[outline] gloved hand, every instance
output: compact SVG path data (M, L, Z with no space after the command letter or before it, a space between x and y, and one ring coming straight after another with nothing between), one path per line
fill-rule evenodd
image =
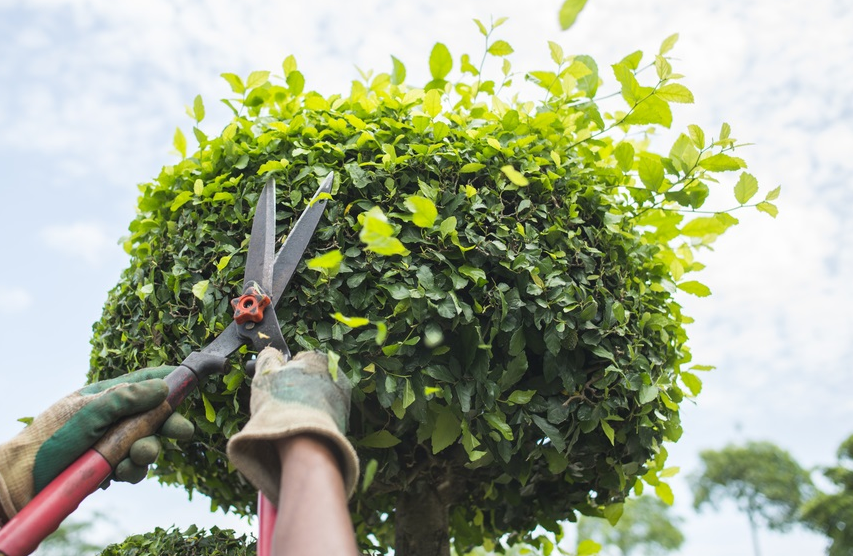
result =
M312 434L325 439L336 449L341 468L348 498L354 492L359 472L359 462L354 449L345 436L350 407L351 386L344 373L338 373L337 381L333 381L328 369L328 362L325 354L318 352L302 352L286 364L282 353L274 348L266 348L258 355L251 393L251 418L245 427L230 439L227 448L228 458L242 474L271 501L277 506L281 471L278 453L272 442L299 434Z
M0 446L0 525L11 518L53 479L100 439L114 423L124 417L149 410L161 404L168 396L168 387L164 379L175 367L158 367L145 369L116 378L91 384L63 398L46 410L12 440ZM157 459L160 449L160 441L154 436L138 440L132 445L129 458L120 462L114 473L116 480L137 483L147 474L147 466ZM189 439L193 432L193 425L179 414L174 414L161 426L160 435L182 440Z

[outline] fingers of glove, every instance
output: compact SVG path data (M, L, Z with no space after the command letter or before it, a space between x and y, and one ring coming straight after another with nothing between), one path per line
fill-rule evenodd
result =
M287 361L285 355L279 350L268 346L259 353L255 363L255 372L256 376L263 375L279 371L283 368Z
M114 474L116 480L133 484L136 484L146 477L148 469L146 465L138 465L134 463L129 458L120 462L116 469Z
M114 386L122 384L136 383L154 379L162 379L169 375L176 367L172 366L161 366L142 369L122 376L107 380L100 381L87 386L78 391L80 394L87 395L100 393Z
M149 410L161 404L168 395L169 389L165 381L161 379L151 379L142 382L120 385L100 394L80 410L78 414L85 413L102 427L108 426L120 418Z
M129 454L129 458L133 464L144 467L155 462L161 451L161 444L157 437L153 436L148 436L135 441L131 446Z
M187 441L192 438L194 431L194 426L190 421L178 413L172 413L169 417L162 425L158 432L159 435L168 438L181 441Z

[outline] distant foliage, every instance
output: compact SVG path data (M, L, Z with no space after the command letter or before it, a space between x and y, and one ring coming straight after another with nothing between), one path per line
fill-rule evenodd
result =
M187 556L256 556L256 540L245 535L237 536L233 530L221 529L214 527L208 531L192 526L183 532L176 528L163 529L159 528L149 533L131 536L122 542L111 545L104 549L99 556L145 556L154 555Z
M802 511L802 519L806 524L830 538L832 543L828 551L828 556L850 556L853 552L853 436L849 436L838 449L838 466L823 469L824 476L837 488L831 493L819 492L804 504Z
M702 389L686 343L686 318L674 298L676 290L702 296L711 292L688 274L703 268L693 254L738 222L731 214L700 211L718 179L736 171L735 207L754 206L771 214L778 188L756 205L757 180L747 172L727 123L714 138L694 124L663 154L650 151L649 134L672 123L671 104L694 101L669 64L675 35L643 66L643 54L636 51L611 67L617 83L599 97L606 75L589 55L567 56L556 42L549 45L551 64L543 70L517 72L510 62L513 46L492 36L502 19L489 26L475 21L486 42L482 57L453 57L446 45L436 44L429 56L431 79L424 87L407 86L405 64L392 56L392 73L363 74L346 95L309 91L293 57L285 59L279 77L259 70L246 77L223 74L232 90L233 121L214 137L200 130L205 106L199 97L190 108L198 150L190 151L180 129L173 142L182 159L140 187L139 212L124 246L132 258L95 328L90 379L102 379L148 365L177 362L209 341L231 321L230 299L239 293L253 208L266 178L277 179L279 231L286 232L323 176L335 171L333 196L315 239L277 313L293 349L328 349L355 386L351 434L364 463L364 482L351 507L362 544L383 550L392 544L393 524L387 519L401 490L414 481L430 481L450 495L452 535L461 548L509 533L523 540L539 524L554 531L577 511L592 515L617 512L627 493L643 479L669 504L673 495L665 480L666 442L680 438L679 404ZM228 375L210 379L182 410L200 429L193 442L168 452L157 472L160 480L206 493L218 504L244 514L254 510L255 491L227 464L224 444L247 420L249 388L238 357Z

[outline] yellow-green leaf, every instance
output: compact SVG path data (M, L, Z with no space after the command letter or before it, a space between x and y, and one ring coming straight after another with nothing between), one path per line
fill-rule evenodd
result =
M251 89L259 86L267 82L270 72L268 71L252 71L248 77L246 83L246 88Z
M461 427L460 422L449 407L443 406L437 416L431 437L432 453L437 454L454 443L461 433Z
M202 280L193 285L192 292L195 297L199 299L203 299L206 292L207 292L209 285L209 280Z
M657 89L656 94L659 97L669 102L684 103L694 103L694 97L691 91L683 85L678 83L668 83Z
M400 440L387 430L381 430L367 435L358 441L359 446L374 448L390 448L400 443Z
M426 113L433 118L440 114L442 110L441 99L441 94L438 89L431 89L424 95L423 102L423 108Z
M705 297L711 295L711 290L705 285L695 280L693 281L688 281L677 284L678 289L699 297Z
M221 77L225 79L231 87L232 91L237 94L243 94L246 89L244 84L242 80L238 75L231 73L222 73Z
M436 43L431 52L429 61L430 72L434 80L443 80L451 70L453 64L451 55L447 47L441 43Z
M587 1L588 0L566 0L562 5L559 12L559 19L560 25L563 30L569 29L575 22L579 14L583 9Z
M681 375L682 382L684 383L691 392L694 397L699 395L702 389L702 381L695 375L691 373L687 372L682 372Z
M548 43L551 55L551 59L558 65L562 63L564 56L563 50L561 46L555 42L549 40Z
M200 179L195 179L193 187L193 191L196 196L201 196L203 192L204 185L202 180Z
M417 226L421 228L431 228L436 220L438 213L435 205L430 199L420 196L414 195L408 197L405 201L406 208L413 213L412 221Z
M205 411L205 415L206 419L210 422L214 422L216 417L216 413L211 403L208 399L204 393L202 393L202 398Z
M529 180L525 177L517 170L511 165L506 165L501 168L501 170L512 183L519 186L525 186L529 185Z
M331 316L336 320L352 328L357 328L369 324L369 319L361 317L349 317L345 316L338 311Z
M501 57L506 56L514 52L513 48L506 41L500 40L496 40L488 49L488 53L497 56Z
M615 445L615 432L611 425L605 421L603 419L600 423L603 431L608 439L611 443L611 445Z
M479 163L468 163L464 165L459 169L459 173L472 173L477 171L485 167L485 164Z
M740 176L738 181L734 189L735 199L742 205L746 203L757 193L759 188L757 179L747 172L743 172Z
M193 111L196 122L200 122L204 119L205 115L205 110L202 99L201 95L197 95L194 100L193 107Z
M180 128L176 128L176 130L173 139L173 145L182 158L186 158L187 143L184 135Z
M675 45L679 38L679 34L675 33L666 38L662 43L659 52L662 55L670 51Z
M759 211L764 212L768 214L774 218L778 215L778 208L774 204L769 202L764 201L757 204L756 207Z
M587 539L582 541L578 544L577 551L578 556L590 556L599 553L602 547L600 544L591 539Z
M641 153L638 163L638 174L643 184L651 191L658 191L664 179L664 169L659 156L649 153Z
M335 249L312 258L306 262L308 269L318 270L323 269L336 273L340 266L343 259L343 255L339 249Z
M778 186L768 193L765 198L765 201L771 201L775 200L779 197L781 190L781 186Z
M655 492L658 497L666 504L671 506L674 501L674 496L671 487L667 483L661 482L655 486Z
M370 459L365 467L361 490L362 493L366 492L372 483L378 468L378 461L375 459Z

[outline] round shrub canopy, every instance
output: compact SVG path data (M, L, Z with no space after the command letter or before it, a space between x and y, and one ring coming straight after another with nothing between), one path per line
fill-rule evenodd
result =
M644 481L671 503L663 442L680 438L679 403L699 393L701 382L691 370L684 325L689 322L673 297L676 289L702 296L711 292L685 275L702 267L692 255L738 221L726 212L688 216L703 205L719 172L739 172L746 164L730 152L737 146L726 124L714 140L695 125L677 137L668 155L651 152L645 131L671 126L670 104L694 100L672 71L667 54L676 37L668 38L643 74L641 51L612 66L622 96L609 112L596 99L602 76L589 56L567 56L552 42L550 70L515 73L508 58L513 49L477 22L487 39L486 58L500 66L492 80L464 54L452 81L453 57L440 43L430 53L431 80L423 89L405 85L405 68L395 57L391 74L364 75L346 95L309 92L292 56L285 59L280 77L261 70L246 77L223 74L237 97L228 101L235 118L215 137L200 130L205 108L199 97L192 107L199 150L189 154L183 132L174 137L183 159L140 188L139 212L124 246L132 257L95 327L90 379L103 379L145 366L179 362L231 323L230 299L239 294L253 209L265 181L272 175L277 182L279 233L286 233L323 177L334 171L334 189L323 220L279 307L278 317L292 350L323 349L354 384L350 434L362 460L362 485L351 505L361 543L381 549L393 545L393 510L401 493L430 484L450 505L450 534L460 548L500 537L529 538L537 524L558 532L557 520L574 518L574 512L618 518L625 495ZM215 504L242 513L254 512L255 490L227 463L224 444L247 421L249 381L242 370L247 351L226 376L210 378L180 410L198 426L195 439L165 453L156 472L160 480L207 494ZM734 191L738 206L747 206L759 188L754 177L741 171ZM506 94L522 77L543 101L524 101ZM773 215L776 190L755 206ZM641 86L638 76L654 78Z

